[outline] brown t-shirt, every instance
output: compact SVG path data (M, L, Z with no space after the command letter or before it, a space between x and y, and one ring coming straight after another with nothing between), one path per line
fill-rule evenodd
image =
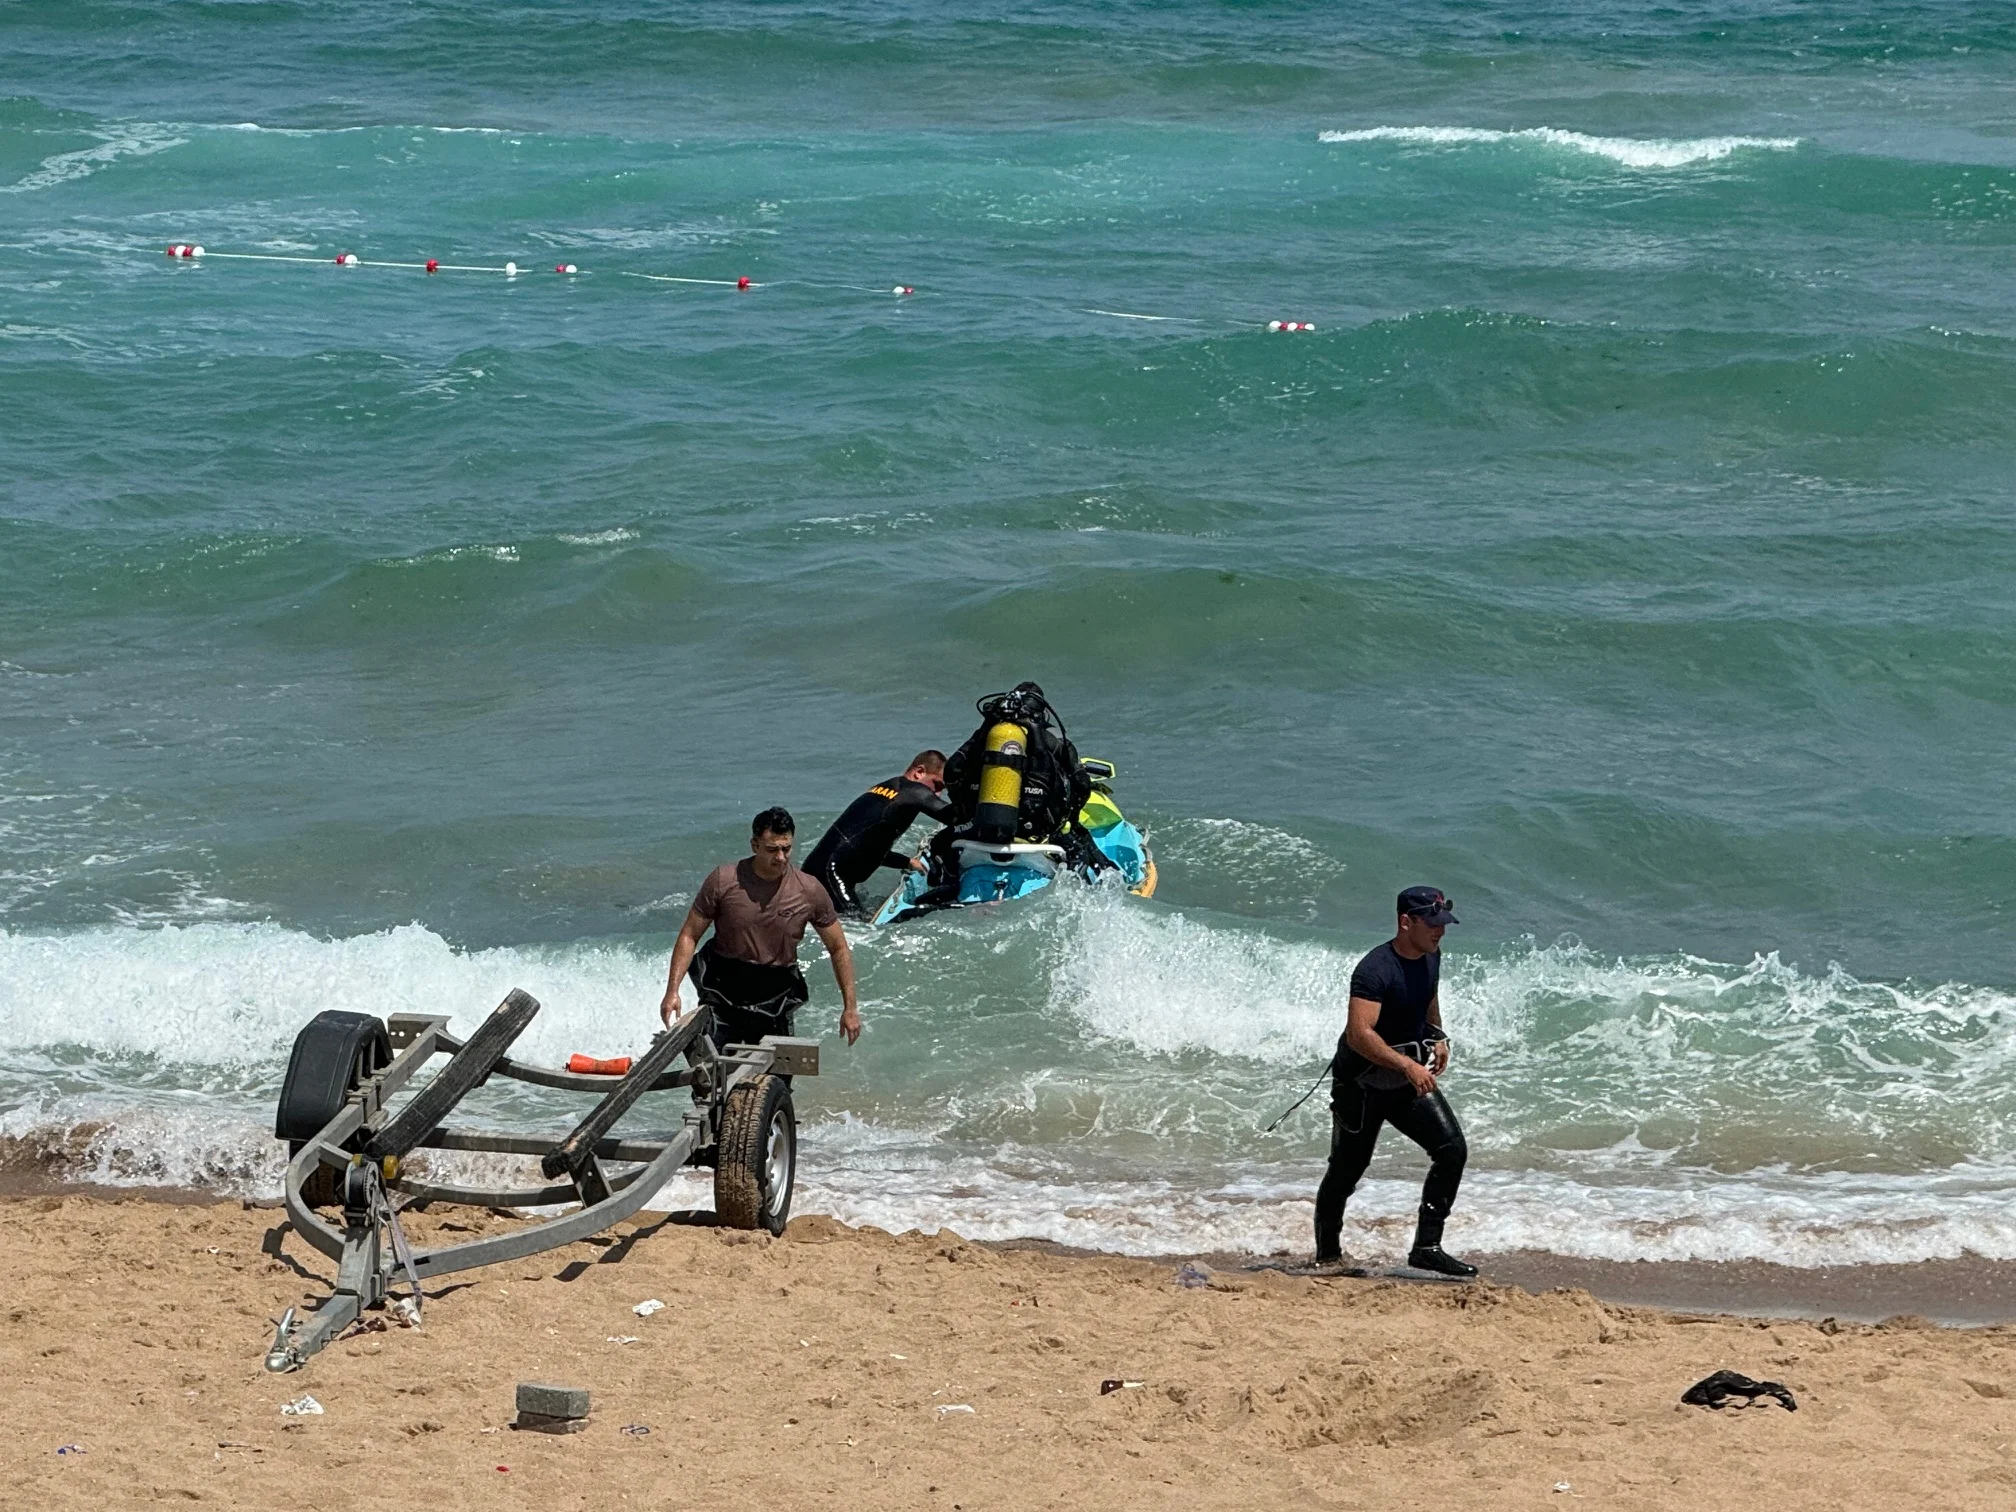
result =
M792 967L806 927L824 928L838 921L836 911L825 887L794 865L775 881L765 881L755 873L753 858L746 857L737 862L723 864L709 873L694 901L693 910L713 925L718 953L737 960L773 967Z

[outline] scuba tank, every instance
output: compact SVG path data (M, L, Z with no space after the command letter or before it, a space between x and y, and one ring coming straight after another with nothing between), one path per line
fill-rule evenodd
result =
M971 825L972 838L988 844L1008 844L1016 838L1029 738L1027 727L1006 719L987 727L978 781L978 800Z
M1075 827L1076 816L1092 790L1092 778L1084 771L1062 723L1036 683L1024 682L1008 692L988 695L976 703L983 723L947 761L945 796L952 807L954 827L983 844L1005 844L1021 838L1048 843Z

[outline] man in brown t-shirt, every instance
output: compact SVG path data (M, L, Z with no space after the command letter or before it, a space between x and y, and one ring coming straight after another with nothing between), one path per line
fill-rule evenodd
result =
M797 950L808 923L827 947L843 1000L839 1030L851 1046L862 1030L850 950L832 901L821 884L789 862L795 840L795 821L785 809L775 806L757 815L752 823L751 856L715 868L702 883L674 945L660 1017L669 1026L679 1010L679 982L689 971L715 1014L715 1044L757 1043L764 1034L791 1035L795 1011L809 998L809 989L796 963ZM699 941L711 925L715 934L704 948Z

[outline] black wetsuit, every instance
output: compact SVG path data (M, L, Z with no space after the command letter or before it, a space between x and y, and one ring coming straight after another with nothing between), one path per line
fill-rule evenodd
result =
M1432 1165L1422 1191L1414 1249L1439 1247L1444 1223L1456 1196L1467 1157L1467 1145L1459 1123L1439 1090L1425 1097L1417 1096L1401 1072L1373 1065L1340 1038L1333 1073L1333 1130L1329 1164L1315 1200L1315 1241L1319 1261L1338 1257L1343 1209L1370 1162L1382 1124L1389 1123L1428 1152ZM1389 941L1367 954L1352 973L1349 996L1377 1001L1382 1008L1374 1030L1383 1041L1426 1065L1431 1043L1443 1035L1429 1022L1428 1011L1438 991L1440 956L1433 953L1411 961L1397 954Z
M804 863L804 869L824 885L838 910L859 918L871 913L854 890L880 867L908 868L911 858L893 849L919 815L947 823L952 806L927 785L899 776L878 784L856 799L825 832Z

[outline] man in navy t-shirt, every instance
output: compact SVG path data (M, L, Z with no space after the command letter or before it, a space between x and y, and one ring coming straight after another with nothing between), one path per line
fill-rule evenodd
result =
M1349 987L1348 1020L1333 1063L1333 1134L1329 1163L1314 1205L1317 1264L1341 1260L1340 1232L1344 1206L1370 1162L1382 1124L1389 1123L1422 1147L1431 1158L1408 1262L1411 1267L1457 1277L1475 1276L1476 1268L1444 1252L1440 1244L1468 1154L1462 1130L1437 1084L1449 1061L1449 1042L1442 1030L1438 995L1441 939L1447 925L1457 922L1447 896L1432 887L1410 887L1398 895L1396 937L1368 953L1354 970Z

